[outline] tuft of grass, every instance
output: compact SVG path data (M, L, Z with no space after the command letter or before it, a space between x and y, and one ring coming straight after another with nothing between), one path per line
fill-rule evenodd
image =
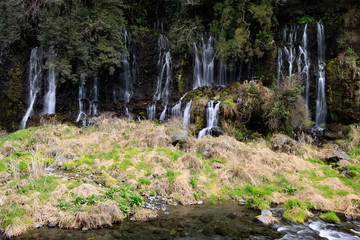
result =
M306 204L296 199L290 199L286 201L285 204L283 215L284 218L292 222L299 223L304 223L307 216L307 209Z
M0 162L0 172L5 172L7 170L7 166L2 162Z
M138 185L150 185L151 184L150 180L144 178L140 178L138 182Z
M18 217L19 218L23 218L26 214L26 210L20 206L18 205L4 205L4 206L0 208L0 226L3 228L5 228L12 224L14 220L14 218Z
M312 158L305 158L307 159L303 159L311 163L315 163L323 165L324 165L326 164L322 161L318 159Z
M336 214L334 213L336 212L331 211L329 212L328 212L324 214L320 215L320 218L326 222L334 223L339 224L340 224L341 221L340 220Z
M335 194L334 188L333 190L330 186L326 185L314 185L314 187L320 190L323 196L328 198L333 199L333 195Z

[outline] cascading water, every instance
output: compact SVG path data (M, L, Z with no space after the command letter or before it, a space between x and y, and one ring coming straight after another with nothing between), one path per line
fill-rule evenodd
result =
M156 111L156 105L154 104L148 107L147 108L147 115L149 120L153 120L155 119Z
M194 41L194 49L195 53L194 60L193 81L194 81L193 85L193 89L204 86L208 86L214 83L214 64L216 53L214 48L215 44L215 39L211 36L207 37L202 34L201 37L202 48L200 52L198 51L198 47ZM201 56L201 60L200 57L198 57Z
M165 122L167 107L166 105L160 116L160 119L158 119L162 122Z
M170 45L168 40L164 35L160 34L158 39L159 59L157 63L158 74L157 79L157 84L156 91L154 95L154 100L159 101L161 98L164 105L167 105L169 100L170 92L170 86L172 79L171 77L172 73L172 62L170 49Z
M118 99L123 101L127 103L129 102L133 94L133 83L136 77L136 57L134 45L131 40L130 36L126 29L124 32L124 43L127 50L128 54L124 54L121 58L122 66L120 74L120 83L114 84L114 88L113 93L114 102L117 102Z
M284 28L281 37L281 38L283 46L282 52L278 50L278 69L277 78L278 82L280 82L281 72L283 61L283 57L284 57L288 64L288 80L291 84L292 79L293 69L293 65L296 58L296 52L295 45L297 33L296 30L297 26L293 25L289 29L286 25Z
M49 70L48 68L47 85L47 92L44 99L44 108L43 112L49 114L53 114L55 113L56 99L56 84L55 67L53 63L50 63ZM49 52L49 59L50 61L56 57L56 54L53 47L50 47Z
M190 100L186 105L183 116L183 126L184 128L188 128L189 124L190 124L191 110L191 106L192 100Z
M282 49L280 48L278 48L278 52L277 65L277 82L278 86L280 84L281 72L282 67L283 63Z
M227 67L224 59L222 57L219 61L218 78L218 85L221 86L226 86L227 84L228 79L227 72Z
M215 106L214 104L214 100L210 100L208 103L206 112L207 126L199 132L198 139L200 139L206 135L210 133L212 128L217 126L218 124L219 115L220 105L220 100Z
M180 100L171 110L171 114L172 118L180 118L182 116L182 112L181 110L182 104Z
M128 120L129 121L133 120L133 119L127 107L125 107L125 115L127 116Z
M310 76L309 72L310 68L310 61L307 44L307 23L304 28L301 46L299 46L299 54L297 62L298 66L298 72L304 74L305 82L305 107L307 112L307 116L309 116L309 102Z
M321 20L317 22L317 32L318 54L318 77L317 88L316 109L315 122L317 127L325 125L326 121L327 107L326 103L325 84L325 66L326 68L325 59L325 54L324 31L324 27Z
M78 116L76 121L79 122L81 119L83 123L83 126L87 126L89 122L89 116L93 116L98 114L98 78L96 77L93 78L92 87L89 92L86 89L85 83L85 79L82 75L80 78L79 89L78 101L79 105L79 111ZM88 92L89 94L86 93Z
M33 109L36 98L37 95L41 88L42 66L43 52L41 48L35 47L37 48L32 49L31 53L28 79L29 83L29 105L27 110L21 122L21 129L25 129L28 118L33 114Z

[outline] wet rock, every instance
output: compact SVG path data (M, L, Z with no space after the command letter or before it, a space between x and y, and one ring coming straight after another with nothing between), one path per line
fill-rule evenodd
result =
M270 138L271 146L274 151L279 151L289 153L291 153L295 151L297 147L297 145L296 141L289 137L285 135L279 134L277 134Z
M209 215L204 215L200 217L200 220L204 223L208 223L212 221L213 220L213 216Z
M121 212L117 206L106 203L98 203L98 207L101 211L106 213L110 215L112 219L112 221L117 222L122 221L124 217L123 216Z
M269 210L265 209L261 211L261 215L257 216L256 218L262 223L267 226L273 225L274 224L278 224L279 222L279 220L275 217L272 216L272 212Z
M170 135L172 145L175 146L178 144L181 146L184 146L188 141L188 134L186 130L177 130L172 133L171 136Z
M239 205L243 205L241 206L245 205L245 200L241 199L239 200L238 201Z
M345 137L345 135L349 132L349 128L348 126L344 126L331 124L324 132L324 138L331 140L341 139Z
M90 229L86 227L83 227L82 230L84 232L88 231Z
M57 226L59 222L59 218L55 217L52 217L48 219L48 225L51 229L52 228Z
M198 205L202 205L203 203L203 201L198 201L197 203Z
M352 159L343 151L339 150L334 150L327 154L325 161L328 164L333 163L337 163L341 160L348 160Z
M230 213L226 216L231 219L235 219L237 215L236 212L231 212L233 213Z
M221 128L217 126L213 127L212 127L209 132L210 132L209 134L214 137L220 137L218 136L223 135L223 132Z

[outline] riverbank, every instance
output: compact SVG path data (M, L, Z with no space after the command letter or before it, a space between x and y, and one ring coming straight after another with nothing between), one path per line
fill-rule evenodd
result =
M351 143L328 144L320 149L298 140L289 152L275 151L269 140L261 139L247 143L236 141L234 137L224 135L217 138L207 136L197 141L190 131L178 141L182 131L180 126L176 122L160 125L151 121L132 122L104 115L93 119L92 127L80 128L64 124L45 124L40 127L22 130L0 138L0 211L1 227L5 230L4 235L10 237L22 234L31 229L43 226L58 227L68 229L92 229L110 225L114 222L120 222L128 216L134 220L140 221L157 216L158 210L168 206L197 204L202 201L214 203L228 199L233 199L252 209L269 209L272 204L285 204L284 217L295 222L303 222L312 215L313 210L325 212L333 211L349 219L358 219L360 215L360 186L359 182L360 170L356 153L348 160L341 159L340 168L327 165L323 162L328 154L338 148L343 148ZM152 197L159 198L162 202L158 204L143 203ZM348 174L344 175L341 170L347 170Z

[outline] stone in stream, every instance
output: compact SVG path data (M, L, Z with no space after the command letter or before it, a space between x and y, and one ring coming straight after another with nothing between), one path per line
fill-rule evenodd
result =
M257 216L256 218L265 225L268 226L275 224L276 224L280 223L278 219L277 218L272 216L272 212L270 210L264 209L262 210L261 211L261 215Z

